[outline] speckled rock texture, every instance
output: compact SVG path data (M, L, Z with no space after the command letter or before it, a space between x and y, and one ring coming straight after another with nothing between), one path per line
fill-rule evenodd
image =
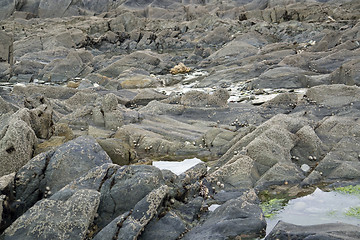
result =
M266 222L259 203L274 198L294 198L308 194L318 187L333 191L334 185L357 185L360 178L360 71L360 2L356 0L226 0L220 1L88 0L26 0L16 1L2 0L0 7L0 239L143 239L260 239L265 237ZM330 238L332 228L337 239L356 238L359 231L341 223L316 227L299 227L280 222L268 239L285 238L287 232L296 238ZM153 161L180 161L197 157L202 162L178 175L170 171L152 166Z

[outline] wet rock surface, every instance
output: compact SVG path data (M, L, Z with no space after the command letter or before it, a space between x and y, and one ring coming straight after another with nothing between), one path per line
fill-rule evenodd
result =
M197 1L56 1L29 0L25 1L3 1L0 9L0 239L248 239L264 237L266 225L259 198L263 192L286 191L294 196L320 185L355 183L360 179L360 96L359 79L360 43L359 2L355 0L329 1ZM266 239L298 238L359 239L358 227L340 223L306 227L280 222ZM149 165L156 160L181 160L194 157L205 161L179 175Z

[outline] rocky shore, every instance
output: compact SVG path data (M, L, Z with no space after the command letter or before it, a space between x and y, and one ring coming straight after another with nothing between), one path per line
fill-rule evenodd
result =
M294 198L312 192L319 186L329 190L336 186L359 185L360 179L360 2L356 0L302 0L178 1L174 0L118 1L23 0L19 1L5 1L0 7L0 239L94 239L98 240L127 239L216 239L260 239L265 237L266 220L260 205L264 198L283 194ZM280 221L265 239L360 239L359 226L339 222L330 224L300 226ZM203 161L180 175L152 166L153 160L179 161L195 157Z

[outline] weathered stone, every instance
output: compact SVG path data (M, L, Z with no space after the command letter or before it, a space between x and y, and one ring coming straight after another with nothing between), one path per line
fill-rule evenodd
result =
M360 88L356 86L348 86L341 84L335 84L333 85L323 86L319 86L311 88L307 90L306 95L310 100L314 101L318 104L321 104L327 107L333 107L337 108L339 107L348 105L356 101L360 100L359 94L360 92ZM337 96L336 98L333 96Z
M12 65L13 63L13 37L9 35L3 31L0 31L0 62L7 62L7 63ZM4 17L0 15L0 19L2 19Z
M13 223L4 233L4 239L50 239L48 238L64 239L85 238L88 229L95 216L100 200L100 195L97 191L83 189L85 190L74 191L65 198L56 198L44 199L38 202L24 214Z
M163 103L156 100L154 100L150 102L145 106L140 109L139 112L143 114L160 115L180 115L184 112L184 108L185 109L183 105L171 104Z
M235 238L251 237L255 238L264 235L266 224L262 211L254 199L251 197L245 196L230 200L223 204L210 214L207 220L198 226L192 229L185 235L183 239L220 239ZM247 195L256 195L255 192L251 192Z
M163 217L158 220L153 218L145 228L141 235L139 237L140 240L163 239L175 239L183 233L186 229L186 227L181 218L178 216L172 211L170 211Z
M85 173L94 167L99 166L105 163L111 163L111 159L95 140L94 138L87 136L83 136L68 142L56 149L49 162L46 168L45 179L47 186L49 186L53 193L54 193L66 185L66 184Z
M109 178L102 184L100 191L102 194L101 202L99 208L99 218L94 222L101 228L105 226L118 216L134 208L135 205L151 191L160 187L164 181L160 170L152 166L134 166L125 166L120 168Z
M257 170L254 160L247 156L241 155L235 155L234 157L218 169L213 172L209 175L209 179L215 183L219 182L224 185L227 190L232 190L236 189L249 188L253 187L256 181L259 180L260 176Z
M315 132L313 128L309 126L304 126L295 134L297 138L295 146L291 149L291 153L292 159L294 159L296 163L299 166L303 164L307 164L311 166L316 164L316 160L320 160L323 156L327 150L326 146L322 142ZM309 156L313 157L310 161Z
M135 158L136 154L134 150L132 150L128 144L120 139L113 138L110 138L106 139L99 139L97 140L100 145L109 156L111 159L113 163L120 165L128 165Z
M124 221L122 227L121 227L117 236L117 239L121 240L122 239L136 239L140 235L144 228L157 212L157 211L164 199L167 195L168 191L168 186L164 185L147 194L147 195L134 206L133 211L129 217Z
M115 78L117 77L123 72L127 69L131 67L136 67L141 68L147 71L156 73L157 72L157 68L161 62L161 60L160 56L149 51L137 51L117 61L100 71L100 75L101 74L105 76ZM162 70L161 68L160 71Z
M265 172L257 182L255 187L260 190L262 190L272 185L283 185L289 184L300 183L305 177L302 172L294 163L290 163L286 162L286 163L279 162L272 166L269 170Z
M47 98L60 99L67 99L74 95L77 91L76 89L68 88L60 86L49 86L29 85L25 85L27 86L21 85L15 85L13 88L13 93L17 95L28 97L34 95L34 94L41 95Z
M29 112L24 109L21 109L12 116L6 128L1 129L0 136L1 137L0 144L0 158L1 166L3 166L0 171L0 176L8 174L18 170L24 165L32 158L34 146L37 142L37 139L33 129L31 128Z

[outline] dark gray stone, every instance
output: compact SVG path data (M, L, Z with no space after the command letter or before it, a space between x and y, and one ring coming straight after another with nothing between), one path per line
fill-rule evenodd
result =
M181 218L176 215L173 211L170 211L163 217L159 219L155 219L155 218L145 227L144 232L140 235L138 239L142 240L163 239L177 239L186 229L186 227Z
M196 239L217 239L221 240L234 238L245 238L243 237L252 238L260 237L265 234L266 223L262 211L259 206L255 203L257 198L254 191L251 191L239 198L230 200L225 203L212 212L204 222L190 230L184 237L185 240Z
M122 214L133 209L136 204L149 193L153 190L159 188L164 182L161 171L155 167L151 166L125 166L120 168L108 179L104 182L100 190L101 194L102 194L101 201L98 212L100 217L95 222L100 228L104 227L113 220L113 219Z
M301 239L314 240L316 239L321 240L325 240L329 239L334 240L354 240L360 238L360 232L357 226L343 223L333 223L316 225L306 226L301 226L279 221L272 231L268 235L265 239L267 240L276 239L282 240L289 239Z
M89 136L83 136L75 139L64 144L57 149L55 151L47 167L45 176L45 180L47 185L51 190L54 193L59 190L71 181L79 177L94 167L99 166L105 163L111 163L111 159L96 141L95 139Z
M146 196L135 205L131 214L123 223L122 227L121 227L117 236L117 240L128 239L137 239L145 227L149 222L157 213L158 209L161 205L164 199L168 193L168 188L165 184L147 194Z

